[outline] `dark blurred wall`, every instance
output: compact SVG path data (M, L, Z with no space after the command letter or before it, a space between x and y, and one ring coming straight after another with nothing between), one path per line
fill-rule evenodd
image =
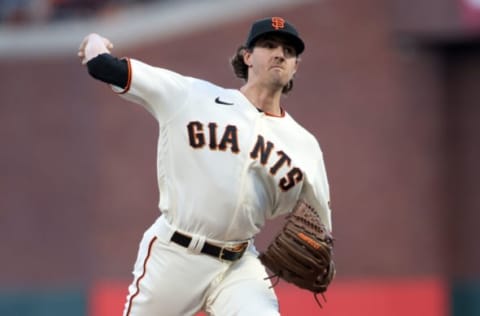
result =
M480 265L475 243L475 223L479 223L478 172L478 84L480 60L478 51L452 51L425 44L401 28L392 5L380 0L364 1L321 1L301 6L288 12L272 11L270 15L284 15L296 25L307 43L293 91L284 101L284 108L318 137L324 152L331 188L338 274L340 278L372 276L447 276L454 267L477 275ZM0 285L23 285L87 282L96 278L129 278L142 232L158 217L155 158L158 127L146 111L115 96L106 85L92 80L76 58L76 47L72 47L72 55L61 59L20 61L1 61L0 152L0 247L3 259L0 264ZM242 83L234 77L227 60L245 38L251 19L247 19L178 38L117 52L118 56L129 56L188 75L199 77L230 87L239 87ZM278 220L268 224L269 230L259 235L258 244L262 249L282 222ZM463 263L445 259L452 256L452 247Z
M480 92L478 88L480 80L480 41L446 45L442 49L447 62L446 87L448 102L446 109L447 124L446 133L448 173L446 179L447 194L449 198L447 214L450 239L449 247L452 249L451 276L456 279L480 279L480 248L478 244L478 223L480 223L480 166Z

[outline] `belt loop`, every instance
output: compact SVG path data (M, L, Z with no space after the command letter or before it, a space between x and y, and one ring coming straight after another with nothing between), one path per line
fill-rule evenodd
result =
M191 235L192 239L188 247L188 249L192 251L193 253L200 254L203 247L205 243L206 239L204 236L196 235L198 234L195 234Z
M168 221L164 215L163 214L157 219L156 224L157 228L156 229L156 233L157 237L165 242L169 242L175 232L175 228L171 225L168 222Z

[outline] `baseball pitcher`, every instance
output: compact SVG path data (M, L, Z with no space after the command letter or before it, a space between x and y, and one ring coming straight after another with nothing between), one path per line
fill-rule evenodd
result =
M291 117L282 105L282 96L293 88L293 78L299 67L299 56L305 49L304 43L294 26L281 17L270 17L253 22L245 42L238 49L231 60L234 73L246 82L238 89L224 88L203 80L186 76L164 68L155 67L133 58L117 58L111 52L113 45L108 39L94 33L85 37L80 46L78 55L92 77L109 84L115 93L144 107L159 123L157 169L160 216L144 234L133 270L133 277L123 316L184 316L203 311L210 315L279 315L278 301L271 283L271 274L317 294L325 292L335 272L332 259L331 217L329 190L322 152L316 138ZM265 252L260 255L255 248L254 239L266 220L289 213L285 226Z

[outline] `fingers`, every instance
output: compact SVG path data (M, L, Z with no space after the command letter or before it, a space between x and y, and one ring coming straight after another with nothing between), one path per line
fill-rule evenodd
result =
M85 48L87 44L88 43L90 38L93 34L90 34L83 38L83 39L79 47L79 52L84 52L85 50Z
M86 57L85 53L80 51L81 52L77 52L79 53L77 54L80 60L82 65L87 65L85 64L89 61L86 58Z
M77 55L80 59L82 64L84 65L91 59L99 54L104 53L110 53L110 51L114 46L110 40L95 33L91 33L84 38L81 43L78 50Z
M82 64L83 65L87 64L86 63L86 61L85 56L86 58L85 51L86 47L92 34L90 34L83 38L83 39L79 47L79 49L77 55L79 57Z
M105 38L102 38L104 43L106 47L106 48L110 50L113 49L114 46L109 39Z
M77 54L77 56L81 59L79 60L83 63L81 64L85 64L84 60L85 56L84 52L83 51L79 51Z
M90 34L86 36L85 36L82 41L79 47L79 50L84 50L85 47L88 41L90 36L92 35Z

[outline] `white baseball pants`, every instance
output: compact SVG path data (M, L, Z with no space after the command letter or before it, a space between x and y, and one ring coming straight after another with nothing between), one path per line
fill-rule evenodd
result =
M123 316L192 316L200 311L204 311L211 316L279 316L278 302L269 280L265 280L267 274L264 267L257 258L258 254L252 242L242 258L234 262L220 260L205 254L199 253L199 249L186 248L169 241L175 229L161 215L158 220L146 231L140 244L137 259L133 269L134 280L130 286Z

